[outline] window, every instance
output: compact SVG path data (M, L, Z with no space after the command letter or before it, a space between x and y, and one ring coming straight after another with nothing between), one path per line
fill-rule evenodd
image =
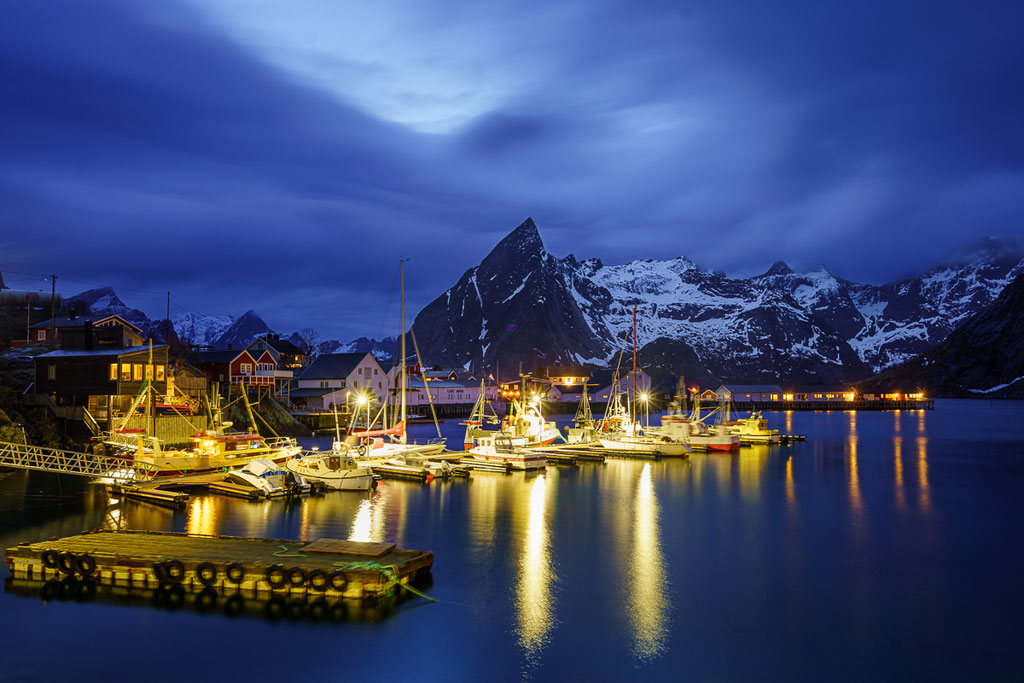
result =
M133 364L133 375L135 381L141 381L143 378L143 364Z
M328 381L321 381L320 384L320 388L328 388Z
M121 363L121 381L128 382L126 381L131 381L131 365L127 363Z
M165 366L161 364L156 366L156 381L165 381Z
M48 380L56 380L56 364L48 364Z
M241 374L248 375L246 374L251 374L252 370L252 364L248 363L242 363L240 366L240 370Z
M379 373L378 369L376 368L374 368L373 372L374 376L378 375Z
M110 366L110 370L109 379L112 381L116 381L118 378L118 364L113 362Z
M145 378L148 382L153 380L153 365L149 364L145 364Z
M44 330L38 330L37 333L36 339L39 340L45 340L46 338L46 331Z

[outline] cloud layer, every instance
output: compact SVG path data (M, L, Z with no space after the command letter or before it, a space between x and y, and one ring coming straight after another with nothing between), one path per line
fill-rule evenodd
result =
M0 43L0 77L6 85L0 108L0 267L147 290L171 290L175 301L208 313L255 308L282 331L311 324L340 338L394 332L393 286L398 257L407 257L413 310L437 295L528 214L538 221L550 251L619 260L680 255L732 273L753 273L780 257L797 264L823 261L846 278L881 281L916 270L985 233L1023 233L1024 140L1017 130L1024 111L1024 12L1011 3L900 3L570 2L462 3L410 0L388 3L188 0L181 3L57 2L6 4ZM158 296L124 297L154 315L163 309Z

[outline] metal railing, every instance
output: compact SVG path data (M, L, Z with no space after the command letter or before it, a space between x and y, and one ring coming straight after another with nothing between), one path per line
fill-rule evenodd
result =
M132 459L106 456L5 442L0 442L0 466L81 476L92 478L104 478L121 482L143 482L151 480L158 471L153 464L136 461Z

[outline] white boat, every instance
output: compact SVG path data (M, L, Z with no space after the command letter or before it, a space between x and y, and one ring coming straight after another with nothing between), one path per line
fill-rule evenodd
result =
M476 445L469 450L470 458L477 459L490 463L507 463L513 468L522 470L543 469L546 465L546 458L543 454L526 448L527 441L525 437L500 435L476 437Z
M259 458L250 461L242 467L230 470L226 473L232 481L240 484L247 485L269 497L284 495L297 492L302 493L308 492L312 488L301 475L283 469L271 460L266 458Z
M730 433L736 435L738 439L746 442L769 443L773 444L781 443L781 435L779 430L768 428L767 423L760 412L753 413L747 418L741 418L732 423L727 423Z
M664 436L636 435L624 435L601 437L600 442L603 447L612 450L640 452L668 456L686 456L690 451L689 445L682 442L676 441Z
M369 491L376 485L372 471L360 467L347 452L333 450L328 452L308 452L299 457L286 461L285 466L289 471L308 480L320 483L328 488L336 490Z

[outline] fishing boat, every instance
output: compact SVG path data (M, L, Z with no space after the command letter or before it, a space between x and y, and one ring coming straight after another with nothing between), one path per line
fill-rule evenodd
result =
M375 487L375 481L372 471L359 466L354 458L342 451L333 450L328 452L307 452L298 457L285 461L285 468L291 472L313 482L317 482L328 488L335 490L368 491Z
M498 433L490 436L481 436L476 439L476 443L469 451L470 459L476 459L491 463L506 463L513 468L522 470L543 469L546 465L546 458L543 454L526 447L527 441L525 437L510 436Z
M688 444L667 437L641 434L642 435L620 435L613 437L603 437L598 440L605 449L623 451L640 452L668 456L686 456L690 450Z
M699 396L694 398L694 408L692 413L686 414L686 396L685 381L681 381L674 399L669 405L668 413L661 418L661 426L646 429L647 433L668 437L688 444L692 450L726 452L738 450L740 446L740 437L733 435L725 425L709 425L704 422L713 415L719 413L718 408L702 416Z
M730 433L742 441L746 442L767 443L772 444L781 443L781 435L779 430L769 428L762 414L754 411L748 418L740 418L733 422L726 422Z
M567 443L572 444L592 444L597 443L599 436L597 424L592 412L587 389L588 385L584 383L582 389L581 401L574 418L572 427L567 428Z
M467 427L464 440L464 450L470 450L478 443L480 438L502 437L524 441L524 447L543 446L549 445L562 436L554 422L547 421L542 414L540 396L534 396L524 404L515 398L511 399L508 415L499 421L496 414L488 414L484 385L481 381L481 392L468 420L462 423ZM484 424L498 422L498 429L485 429ZM525 395L525 374L521 378L522 386L520 395Z

